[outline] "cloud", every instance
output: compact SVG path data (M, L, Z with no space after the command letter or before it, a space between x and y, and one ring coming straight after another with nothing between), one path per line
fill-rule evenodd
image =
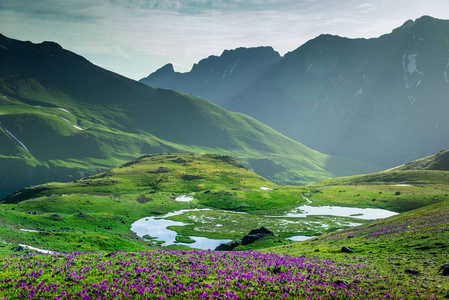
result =
M80 54L97 63L110 66L133 78L140 78L171 61L177 70L186 71L196 62L210 55L220 55L224 49L233 49L239 47L272 46L282 54L295 49L307 41L323 33L334 34L349 37L374 37L390 32L408 19L414 19L426 14L441 18L449 18L449 0L433 0L432 4L424 7L419 0L368 0L361 2L357 0L340 1L332 0L96 0L42 0L38 1L20 0L0 0L0 19L2 23L1 33L14 38L35 41L52 40L71 50Z

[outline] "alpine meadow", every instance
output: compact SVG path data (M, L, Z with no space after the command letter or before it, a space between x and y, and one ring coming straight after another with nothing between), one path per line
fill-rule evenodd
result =
M424 15L412 20L402 19L402 25L373 38L349 38L324 32L284 54L275 50L279 45L250 47L259 37L252 22L262 16L267 20L260 27L266 41L285 41L291 32L284 26L298 20L313 33L317 22L334 10L336 16L322 22L322 29L342 29L347 22L356 22L358 15L347 16L357 8L374 19L381 2L347 5L333 1L222 1L101 1L97 3L47 0L31 3L8 1L0 5L0 14L6 30L0 34L0 299L403 299L449 299L449 20ZM175 71L183 59L210 50L210 55L196 62L189 72ZM122 75L133 67L151 74L138 81ZM24 41L27 35L55 37L50 41ZM239 41L242 46L232 49L220 47L228 40ZM346 29L353 34L369 29L358 24ZM133 58L144 53L149 58L135 65ZM154 68L148 61L164 60L164 67ZM240 26L241 31L226 32L230 25ZM198 43L194 52L188 40ZM90 53L90 59L80 54L83 50ZM148 47L156 35L158 42Z

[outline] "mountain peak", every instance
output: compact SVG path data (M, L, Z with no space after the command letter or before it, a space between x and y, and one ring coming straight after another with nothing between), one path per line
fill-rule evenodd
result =
M153 73L158 73L159 75L163 75L175 73L173 64L169 63L159 69L155 72Z

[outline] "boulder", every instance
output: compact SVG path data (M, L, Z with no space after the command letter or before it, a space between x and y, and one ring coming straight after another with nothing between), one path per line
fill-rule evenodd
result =
M242 245L247 245L252 243L263 237L268 236L278 236L271 231L265 228L266 227L262 227L258 229L251 230L250 233L242 238Z
M440 267L440 271L443 276L449 276L449 263L447 263L445 264Z
M235 248L240 245L240 243L236 241L231 241L233 242L225 243L227 244L223 243L221 244L215 248L215 251L231 251Z
M354 252L352 248L344 246L343 246L341 250L342 253L352 253Z

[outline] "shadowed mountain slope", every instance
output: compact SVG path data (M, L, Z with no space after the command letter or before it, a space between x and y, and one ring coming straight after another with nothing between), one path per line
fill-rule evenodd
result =
M243 56L244 50L225 51L221 57L210 57L202 61L188 73L157 72L140 81L151 85L164 87L199 95L230 110L245 113L270 126L285 135L321 152L353 158L390 168L449 147L449 119L447 115L449 108L449 21L424 16L414 21L409 20L400 27L378 38L366 39L351 39L329 35L321 35L296 49L278 60L248 60ZM243 71L236 72L242 61L246 61L244 68L253 77L244 81L236 80ZM225 87L238 91L235 95L215 95L214 91ZM223 79L210 82L203 80L209 77L220 78L215 74L219 69L222 73ZM262 50L246 49L255 56ZM235 66L234 73L225 72ZM209 67L199 70L200 65Z
M116 166L147 153L185 152L202 153L209 152L232 155L262 175L275 181L301 184L346 173L361 173L373 170L371 166L352 161L324 155L283 136L267 126L243 114L229 112L205 100L173 91L153 88L95 66L82 57L64 49L52 42L37 44L19 41L0 36L0 117L0 195L6 195L14 190L30 185L52 181L69 181Z

